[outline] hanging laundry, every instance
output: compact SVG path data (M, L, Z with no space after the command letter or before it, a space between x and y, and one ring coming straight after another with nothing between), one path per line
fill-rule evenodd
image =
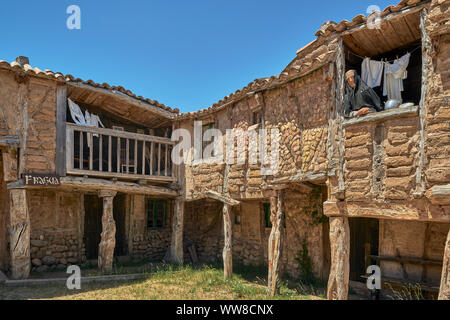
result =
M407 68L409 64L411 54L407 52L407 54L400 58L395 60L392 64L387 62L385 63L384 72L384 80L383 95L388 96L388 100L396 100L402 103L402 97L401 93L404 89L403 84L403 80L407 79Z
M86 121L80 108L80 107L69 98L68 100L69 108L72 118L75 123L79 125L86 125Z
M363 60L362 67L361 78L369 87L373 88L381 85L381 81L383 74L384 63L380 61L376 61L369 59L371 58L366 58Z

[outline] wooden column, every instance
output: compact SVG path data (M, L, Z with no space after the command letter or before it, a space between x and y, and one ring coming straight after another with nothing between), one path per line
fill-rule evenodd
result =
M223 205L223 212L224 234L224 244L223 253L224 275L224 279L231 279L233 271L232 264L232 234L231 221L229 209L231 207L225 203Z
M29 276L31 264L30 263L30 220L27 199L27 194L25 189L9 189L9 209L10 211L9 232L10 254L12 279L25 279Z
M279 190L277 197L271 197L271 219L272 227L269 239L268 250L268 262L269 266L268 277L268 292L270 296L273 296L279 292L279 281L280 275L282 239L282 233L284 210L284 190Z
M450 300L450 230L449 230L444 253L442 272L441 283L439 295L439 300Z
M184 255L183 244L183 232L184 210L184 202L182 198L177 198L175 202L174 212L172 224L172 238L170 250L170 258L169 258L171 262L179 264L183 264L184 260L183 253Z
M116 231L116 227L115 222L113 216L113 200L117 192L113 191L107 191L103 190L99 192L99 197L104 199L103 200L102 231L101 236L101 241L99 245L99 249L98 264L99 269L106 271L112 270L115 246L116 242L115 237Z
M330 217L330 233L331 255L331 266L327 290L327 296L328 300L348 300L349 273L350 269L350 229L347 217Z

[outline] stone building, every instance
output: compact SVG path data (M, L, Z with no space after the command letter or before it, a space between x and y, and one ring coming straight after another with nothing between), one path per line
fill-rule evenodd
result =
M349 21L323 23L315 40L301 49L280 75L257 80L204 110L183 114L123 89L31 68L24 58L12 63L0 62L0 140L2 173L0 203L0 270L9 270L13 278L27 278L31 268L76 263L98 258L99 267L111 269L113 256L123 256L180 262L214 262L223 260L225 276L230 276L233 263L268 266L269 292L274 294L282 273L301 278L309 265L317 278L328 280L328 299L347 299L349 285L364 282L367 266L380 265L383 282L398 285L417 283L430 292L439 291L442 299L450 299L450 147L449 0L404 0L368 17L360 14ZM405 105L362 117L348 119L344 117L345 72L353 68L361 74L361 65L365 57L380 61L391 61L407 53L411 55L402 94ZM280 135L278 169L269 174L263 172L264 163L251 161L248 152L253 149L263 159L254 139L244 132L277 129ZM203 153L208 147L207 129L217 129L214 141L227 140L227 129L244 148L237 149L236 158L243 157L241 162L204 161ZM177 128L192 134L184 164L176 165L169 160L175 142L169 138ZM83 112L99 116L107 129L72 124L68 99L79 105ZM269 134L266 140L270 151L277 149ZM51 185L53 175L58 178L57 185ZM46 186L39 181L50 181Z

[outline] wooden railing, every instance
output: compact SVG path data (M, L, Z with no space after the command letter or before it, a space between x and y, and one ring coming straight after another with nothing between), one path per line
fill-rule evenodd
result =
M67 174L103 177L113 177L134 180L174 181L171 159L171 153L174 143L170 139L115 130L90 127L67 123L66 128L66 164Z

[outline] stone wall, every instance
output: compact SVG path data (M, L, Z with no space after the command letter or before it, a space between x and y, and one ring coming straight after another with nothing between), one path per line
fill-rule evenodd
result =
M324 233L327 221L323 217L323 209L322 204L326 196L323 188L312 189L303 187L287 191L285 197L286 204L285 209L286 219L283 231L282 272L286 272L293 277L300 277L300 268L297 259L299 252L303 250L303 242L305 239L313 270L317 277L325 279L328 275L329 265L329 241ZM233 259L235 263L254 266L267 265L268 257L268 241L271 229L266 228L263 203L268 203L269 199L264 201L242 201L240 205L232 208L231 213L232 229ZM198 259L203 262L213 263L222 261L223 231L222 204L215 202L198 201L186 204L185 211L185 247L192 243L196 244ZM185 248L185 261L190 262L189 253ZM236 215L240 215L240 224L236 218Z
M71 264L77 264L86 259L82 257L83 252L82 239L80 239L79 226L81 210L81 205L80 196L74 193L66 192L47 191L42 189L27 191L31 228L30 242L32 265L34 270L43 271L57 267L61 267Z
M161 229L155 230L147 229L146 197L141 195L134 195L132 198L132 205L130 218L131 226L130 232L131 250L130 255L136 260L146 259L158 261L164 258L171 242L173 209L173 201L168 200L166 219L165 227Z
M386 220L380 220L380 238L379 255L384 256L394 257L398 255L402 257L441 261L443 260L444 248L450 224L440 223L427 223L421 222ZM412 281L423 282L438 286L440 282L442 266L425 266L410 264L402 265L396 262L381 261L381 268L383 276L398 279L408 279Z

